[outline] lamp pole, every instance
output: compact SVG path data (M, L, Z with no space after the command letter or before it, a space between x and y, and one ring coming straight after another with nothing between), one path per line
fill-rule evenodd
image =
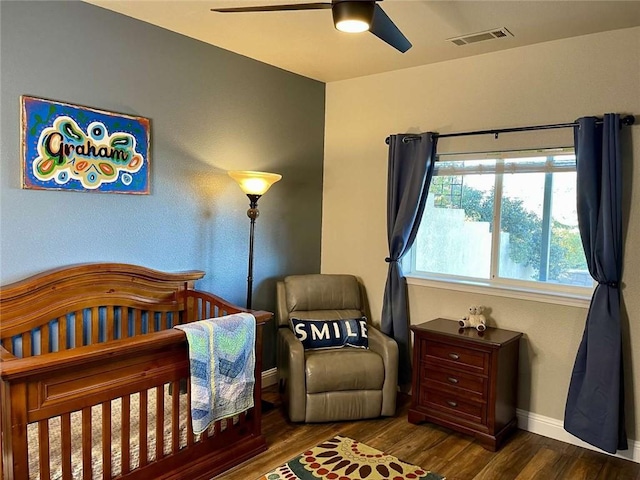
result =
M246 194L250 201L250 207L247 211L247 215L250 219L249 255L248 266L247 286L246 309L252 309L252 295L253 273L254 242L255 221L259 215L258 204L258 199L262 195Z

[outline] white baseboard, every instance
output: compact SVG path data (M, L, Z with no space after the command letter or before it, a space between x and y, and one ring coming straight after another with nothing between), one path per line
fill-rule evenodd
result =
M262 372L262 387L264 388L273 385L277 384L278 381L277 368L275 367L268 370Z
M580 447L611 455L581 440L564 430L563 421L522 410L518 408L516 412L518 424L518 428ZM629 449L618 453L613 456L638 463L640 463L640 442L634 441L629 441Z

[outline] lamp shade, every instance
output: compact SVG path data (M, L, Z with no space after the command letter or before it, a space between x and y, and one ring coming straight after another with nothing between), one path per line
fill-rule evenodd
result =
M256 195L260 196L267 192L271 186L282 178L280 174L252 171L229 171L228 175L236 181L244 193L248 195Z

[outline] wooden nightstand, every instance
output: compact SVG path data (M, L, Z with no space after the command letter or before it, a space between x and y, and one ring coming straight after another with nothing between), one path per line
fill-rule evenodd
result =
M429 421L475 437L481 445L492 451L497 450L505 439L516 427L516 405L518 370L519 339L523 333L488 327L482 334L474 329L461 329L457 321L439 318L410 328L414 333L412 400L408 416L409 423Z

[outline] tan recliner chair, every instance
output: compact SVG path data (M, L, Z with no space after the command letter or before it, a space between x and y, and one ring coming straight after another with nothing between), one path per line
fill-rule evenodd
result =
M294 422L323 422L371 418L394 415L396 409L398 350L396 342L368 323L367 330L369 349L347 347L323 350L306 350L291 328L290 318L321 320L360 318L365 313L364 288L353 275L310 274L289 276L277 284L278 359L278 372L280 389L290 420Z

